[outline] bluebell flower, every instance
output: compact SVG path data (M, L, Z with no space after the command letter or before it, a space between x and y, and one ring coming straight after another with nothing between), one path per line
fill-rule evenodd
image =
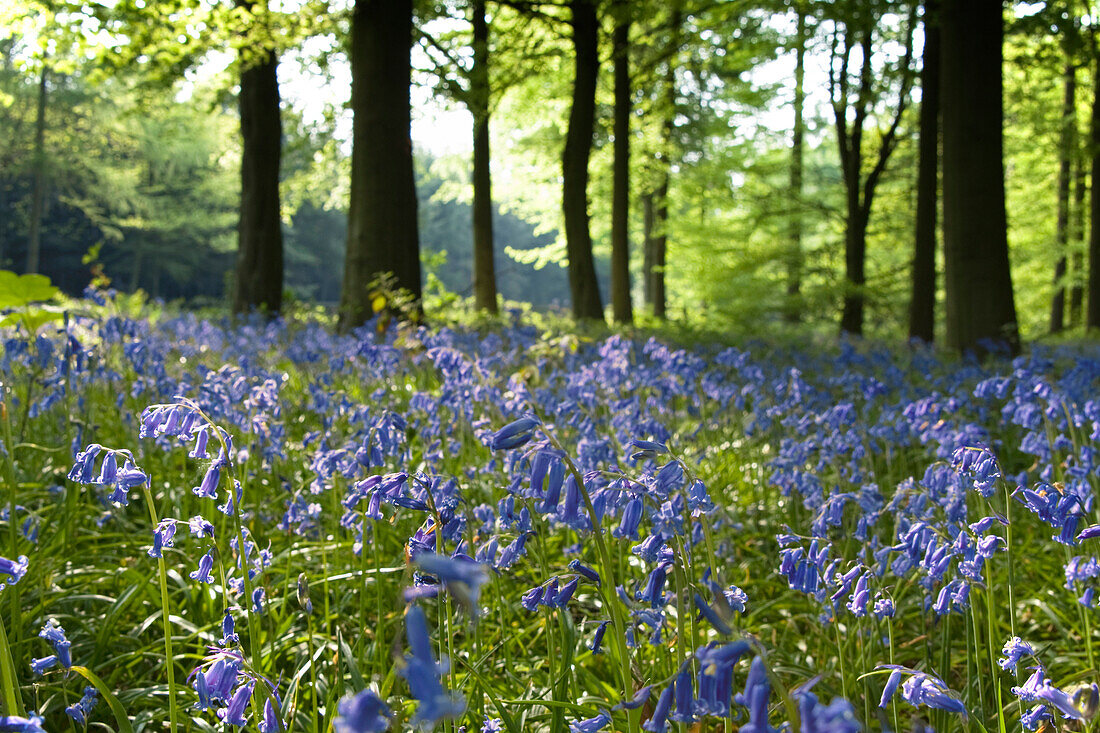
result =
M153 546L146 552L150 557L157 558L162 558L162 551L164 547L172 547L175 533L176 533L176 520L172 519L165 519L160 521L154 529L153 536Z
M569 581L566 585L562 586L550 599L543 599L547 606L565 609L574 594L579 584L579 576Z
M193 487L193 493L202 498L217 499L217 491L220 481L221 463L215 460L208 468L199 486Z
M71 667L71 662L70 649L71 643L66 637L64 629L56 619L50 618L42 628L39 633L39 637L44 639L51 644L56 654L58 663L66 670Z
M365 689L360 692L342 699L338 706L338 716L333 722L334 733L381 733L389 728L391 718L393 714L388 705L383 701L370 689Z
M821 704L816 695L809 691L795 693L798 701L801 724L801 733L859 733L864 728L856 717L851 703L845 699L837 697L828 705Z
M192 536L197 538L206 537L212 538L216 535L214 525L201 516L197 514L188 521L189 528Z
M88 716L98 701L98 692L94 686L85 686L81 699L75 703L65 708L65 712L77 725L86 726Z
M669 726L669 715L672 707L675 685L670 683L662 692L658 699L651 717L643 723L643 729L651 733L667 733Z
M239 653L231 650L219 649L205 659L204 665L192 671L193 685L198 695L198 709L206 709L216 702L228 702L236 687L243 663L243 659Z
M0 732L7 733L47 733L43 727L44 719L31 711L27 717L12 715L0 716Z
M68 475L68 479L76 483L87 485L93 483L94 462L97 455L102 449L101 445L93 443L89 445L82 451L78 453L74 461L74 464Z
M602 643L608 627L611 622L609 620L605 620L598 625L594 634L593 639L589 647L594 654L598 654L602 652Z
M489 447L493 450L509 450L520 447L530 441L534 434L535 429L541 423L533 416L527 415L506 425L491 436L488 441Z
M1024 642L1020 637L1014 637L1005 643L1002 652L1002 658L998 660L998 665L1006 671L1010 670L1015 673L1019 662L1024 656L1034 656L1034 651L1032 647L1028 642Z
M226 724L241 727L247 725L247 720L245 716L245 711L248 707L254 686L254 682L249 681L242 685L234 692L225 709L219 710L218 715Z
M19 582L25 575L29 567L29 560L27 556L21 555L14 561L0 556L0 576L4 575L8 576L7 583L13 585ZM0 583L0 589L5 587Z
M599 585L600 583L600 576L595 570L582 563L577 559L573 559L568 565L569 568L583 577Z
M1065 717L1080 720L1085 718L1084 714L1078 709L1072 696L1065 691L1052 685L1047 678L1042 665L1037 665L1034 669L1033 673L1022 685L1012 687L1012 692L1024 702L1036 702L1052 705Z
M654 458L659 454L667 453L667 448L663 443L639 439L632 439L630 445L631 452L630 457L633 461L645 460Z
M406 612L406 635L411 654L405 657L405 664L398 672L407 681L412 695L420 703L410 724L430 727L443 718L459 718L465 711L465 703L461 696L444 691L440 679L442 665L436 662L432 652L430 638L424 613L419 606L414 605Z
M570 722L569 727L571 733L595 733L601 730L611 723L611 716L606 712L601 712L596 716L585 720Z
M902 685L902 698L915 707L923 705L931 708L949 711L969 717L965 706L955 693L940 679L930 674L917 671L895 665L880 665L875 669L891 669L892 673L887 685L887 689L892 694L882 696L879 705L883 708L897 688L897 678L892 674L896 672L900 675L911 675Z
M214 564L214 560L211 549L206 552L200 559L198 569L190 573L189 577L198 582L212 584L214 580L211 574Z
M667 573L667 565L663 564L659 564L649 574L644 588L635 595L635 600L650 604L654 609L664 604L664 589Z
M455 599L473 615L477 615L481 587L490 579L484 565L473 561L451 558L433 553L425 552L418 555L414 562L423 571L438 578Z
M720 633L727 636L732 634L733 630L727 621L713 608L708 603L697 591L693 596L693 601L701 617L705 619Z
M694 721L695 715L694 693L690 669L685 668L680 671L675 679L675 692L674 696L675 702L675 709L671 716L672 721L683 723L690 723Z
M735 697L735 701L749 710L749 722L740 727L741 733L772 733L776 730L770 726L768 719L768 707L770 696L770 684L761 656L756 656L751 663L749 673L746 679L744 691Z
M57 665L59 661L58 656L56 654L41 658L32 658L30 665L33 673L38 676L42 675L47 671Z
M653 685L646 685L636 691L630 700L621 702L612 708L613 711L622 710L631 710L640 708L647 702L650 696Z
M499 718L486 718L482 726L480 733L502 733L503 729L503 721Z
M751 646L745 639L725 644L709 644L697 650L695 655L699 663L697 708L699 714L725 717L729 715L732 694L733 672L734 668L742 656L750 650Z

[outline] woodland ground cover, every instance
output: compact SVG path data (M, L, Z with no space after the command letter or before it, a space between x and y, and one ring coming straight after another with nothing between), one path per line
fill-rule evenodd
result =
M1094 494L1098 467L1100 350L1092 346L1037 347L1018 359L952 360L927 349L753 342L683 346L636 334L577 335L508 318L492 327L364 328L344 337L311 320L242 323L129 309L126 301L92 293L35 335L11 325L3 333L3 501L0 663L0 730L220 730L316 730L699 731L1010 730L1050 723L1088 729L1099 704L1092 630L1100 572Z

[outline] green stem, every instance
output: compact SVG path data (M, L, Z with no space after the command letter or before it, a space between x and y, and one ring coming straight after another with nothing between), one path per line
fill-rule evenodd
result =
M175 732L178 728L178 708L176 694L174 660L166 565L162 555L158 560L158 576L161 600L162 621L164 630L165 662L168 680L170 731ZM142 486L145 500L154 529L159 523L150 487L151 479Z

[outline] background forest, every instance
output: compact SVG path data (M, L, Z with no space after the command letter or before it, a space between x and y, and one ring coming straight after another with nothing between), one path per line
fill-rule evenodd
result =
M892 339L914 334L911 320L922 123L935 4L792 0L639 2L418 2L413 3L412 85L417 237L427 291L475 295L473 119L484 120L491 143L493 281L501 297L542 307L570 305L568 228L563 219L563 156L587 51L580 47L579 8L594 13L595 88L587 188L589 227L601 308L613 300L612 255L616 225L625 243L631 313L615 307L617 320L653 315L726 329L835 328ZM205 305L232 299L238 254L249 196L242 196L242 81L266 65L277 69L280 162L276 195L284 290L295 298L335 305L342 296L353 149L350 48L357 8L338 2L212 4L198 0L89 2L8 2L0 19L0 269L42 272L71 294L81 292L97 262L117 289ZM1024 340L1085 325L1095 21L1087 2L1008 3L1003 37L1004 161L1009 242L1016 311ZM616 141L630 143L625 184L615 182ZM617 184L627 191L621 225L613 224ZM936 292L936 327L942 330L943 279ZM246 304L278 310L278 303L246 298Z

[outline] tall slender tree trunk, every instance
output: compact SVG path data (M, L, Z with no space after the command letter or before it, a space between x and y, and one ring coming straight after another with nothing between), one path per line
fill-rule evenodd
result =
M936 283L935 265L938 192L940 67L940 32L938 0L926 0L924 4L924 26L925 36L921 76L921 104L919 124L917 195L912 284L909 319L909 338L931 343L934 339Z
M1092 56L1094 60L1093 91L1093 101L1091 110L1090 133L1091 168L1090 175L1091 181L1089 201L1090 219L1090 229L1088 255L1088 290L1086 320L1086 329L1100 328L1100 186L1096 185L1100 177L1100 54L1097 55L1094 40Z
M1070 219L1070 205L1072 166L1077 146L1076 135L1076 68L1068 57L1063 70L1063 91L1062 124L1059 147L1059 172L1057 182L1057 210L1055 243L1058 256L1053 280L1054 294L1052 298L1050 328L1051 333L1058 333L1065 329L1065 298Z
M798 323L801 319L801 292L804 255L802 245L803 224L804 130L805 86L806 16L803 6L800 1L797 5L796 58L794 81L793 122L790 177L790 191L791 201L789 250L787 264L787 298L784 317L788 323Z
M374 314L377 292L372 290L380 275L392 273L395 287L408 291L417 304L422 296L415 183L411 138L411 113L410 90L411 76L412 0L356 0L352 15L351 48L353 135L351 185L345 270L341 301L340 327L345 330L360 325Z
M643 216L643 268L642 272L643 300L652 312L653 302L653 263L655 228L655 205L654 201L655 195L653 191L648 191L641 196Z
M573 316L578 319L603 320L603 307L596 276L589 225L587 189L589 175L588 168L593 139L595 114L595 93L599 68L598 41L599 25L594 0L570 0L575 66L575 76L569 120L563 155L563 211L565 222L569 277Z
M234 312L241 313L258 310L272 316L280 313L284 276L283 245L280 209L279 181L282 135L280 100L277 73L278 58L273 50L256 50L245 48L241 56L239 107L242 139L240 214L238 228L238 250L233 305ZM253 10L254 3L240 3L241 7Z
M864 289L866 282L865 264L866 258L866 234L868 222L867 211L857 202L849 202L845 238L845 262L846 284L840 328L842 333L854 336L861 336L863 332L865 301Z
M473 62L470 73L470 106L474 119L473 160L473 207L474 281L475 307L495 315L498 311L493 236L489 125L490 117L489 50L489 29L486 17L486 0L474 0L471 4L471 18L473 29Z
M45 192L46 163L44 143L46 121L48 65L44 59L39 78L34 143L32 197L28 236L28 246L26 256L26 273L38 273L41 244L41 234Z
M1074 153L1074 195L1071 220L1071 237L1072 247L1069 307L1068 312L1068 326L1073 327L1079 326L1083 323L1084 305L1084 285L1086 277L1084 251L1085 223L1087 180L1082 148L1079 144Z
M655 193L654 199L656 204L654 212L655 234L653 238L653 264L651 290L653 297L653 316L664 320L667 316L667 300L666 277L668 238L668 197L671 177L670 170L666 167L663 172L661 181Z
M984 349L983 341L989 339L1006 343L1016 353L1020 345L1009 262L1003 160L1002 61L1003 20L1001 3L966 0L944 0L941 13L942 45L943 195L945 258L946 325L948 346L963 351Z
M674 121L676 114L676 70L677 56L681 46L681 28L683 21L681 0L672 0L670 10L670 38L663 83L663 119L660 151L657 160L659 170L658 183L652 194L653 212L653 233L647 244L649 267L647 274L652 312L656 318L665 319L667 309L666 276L668 241L668 198L671 182L671 163L673 144Z
M629 199L631 88L629 62L631 14L630 2L620 2L615 5L616 22L614 32L614 142L611 253L611 295L614 320L621 324L633 324L629 262Z

